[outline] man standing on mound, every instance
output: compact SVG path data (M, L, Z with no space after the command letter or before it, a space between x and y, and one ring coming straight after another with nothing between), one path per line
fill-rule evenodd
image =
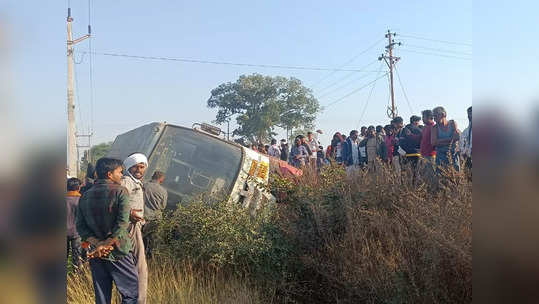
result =
M137 268L139 281L138 282L138 304L146 304L148 273L144 244L141 230L144 223L143 214L144 207L143 188L142 180L148 165L147 157L141 153L134 153L129 156L123 162L126 172L121 181L122 186L126 187L129 193L130 215L129 235L133 242L134 249L133 253Z

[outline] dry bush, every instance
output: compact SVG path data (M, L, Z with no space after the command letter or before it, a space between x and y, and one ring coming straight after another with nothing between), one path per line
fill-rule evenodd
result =
M375 173L362 172L352 178L347 178L343 168L335 165L324 169L318 178L307 174L295 182L281 180L276 176L274 192L280 199L281 223L298 250L297 256L302 267L298 269L296 290L302 290L299 298L302 302L343 303L459 303L472 302L472 262L471 253L472 227L471 184L463 174L448 170L436 185L414 183L411 172L407 171L400 178L383 166Z

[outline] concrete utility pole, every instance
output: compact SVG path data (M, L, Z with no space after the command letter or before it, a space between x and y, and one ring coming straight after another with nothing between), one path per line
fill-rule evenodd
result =
M401 45L401 42L394 42L392 37L396 36L396 33L391 33L389 29L385 36L388 40L388 44L385 48L388 55L382 54L377 60L384 60L388 66L389 70L390 80L391 107L389 109L388 116L393 119L397 116L394 97L393 71L394 64L401 59L398 57L393 57L393 47L396 45Z
M74 85L73 74L74 68L73 49L73 45L82 41L90 37L90 27L88 34L77 39L73 40L72 35L72 23L73 19L71 16L71 8L68 8L67 25L67 78L67 99L68 103L67 105L68 123L67 146L67 163L68 175L74 177L78 175L77 141L75 118L74 89Z

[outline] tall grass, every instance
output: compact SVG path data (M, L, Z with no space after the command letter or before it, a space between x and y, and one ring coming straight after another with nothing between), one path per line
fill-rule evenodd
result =
M260 290L256 289L247 279L243 279L212 269L195 268L189 262L160 261L154 260L149 262L148 296L147 303L183 303L187 304L212 303L243 303L247 304L264 303ZM67 286L67 303L80 304L95 303L91 275L88 265L84 265L79 271L69 274ZM115 289L113 295L113 303L121 303L119 295Z

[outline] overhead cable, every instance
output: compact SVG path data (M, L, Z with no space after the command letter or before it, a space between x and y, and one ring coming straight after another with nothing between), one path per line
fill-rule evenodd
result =
M340 83L344 80L355 74L355 72L351 72L340 78L336 81L327 86L326 86L318 91L318 93L320 93L334 86L335 85ZM376 59L374 60L368 64L359 69L362 70L377 62L378 60Z
M412 115L414 112L414 111L408 98L405 90L401 80L400 76L398 72L398 70L395 65L395 69L399 83L401 87L403 94L411 112Z
M398 51L408 52L426 55L442 57L458 59L463 60L472 60L472 58L470 57L463 57L448 55L438 53L426 52L411 50L402 48Z
M331 90L326 92L319 96L319 98L323 98L330 95L335 92L339 91L342 89L347 87L351 84L357 81L365 78L371 76L368 74L366 75L362 75L359 77L355 78L350 81L347 82L342 85L335 88ZM381 70L378 70L378 74L377 74L378 76L380 71L381 73Z
M365 49L359 53L355 55L350 59L338 67L338 68L342 68L352 62L360 56L364 54L376 46L386 38L381 38ZM333 75L336 71L333 71L328 74L324 76L316 82L315 83L310 86L314 87L321 83L324 80L328 78Z
M426 47L422 46L412 45L406 43L405 45L403 46L416 48L439 52L450 53L455 54L468 56L472 56L472 53L468 53L455 51L443 49Z
M458 45L468 46L470 47L473 45L470 43L458 42L443 40L428 38L418 36L414 35L399 34L399 36L404 37L422 40L436 42L449 44Z
M147 60L174 61L181 62L194 63L211 64L222 65L243 66L252 67L271 68L282 69L303 70L324 71L347 72L375 73L378 71L366 71L359 69L343 69L335 68L319 67L297 66L262 64L239 63L235 62L226 62L205 60L195 59L177 58L169 57L145 56L133 55L116 53L104 52L91 52L92 54L105 56L129 58Z
M372 85L372 86L367 99L361 115L356 127L356 129L359 129L359 127L362 121L371 98L375 87L377 83L378 82L374 82ZM379 70L380 72L382 71L383 63L382 61L380 64ZM377 76L378 77L379 73Z
M352 95L374 83L380 79L386 76L389 73L385 73L385 74L362 86L354 90L342 97L326 105L325 108L329 107L335 104Z

